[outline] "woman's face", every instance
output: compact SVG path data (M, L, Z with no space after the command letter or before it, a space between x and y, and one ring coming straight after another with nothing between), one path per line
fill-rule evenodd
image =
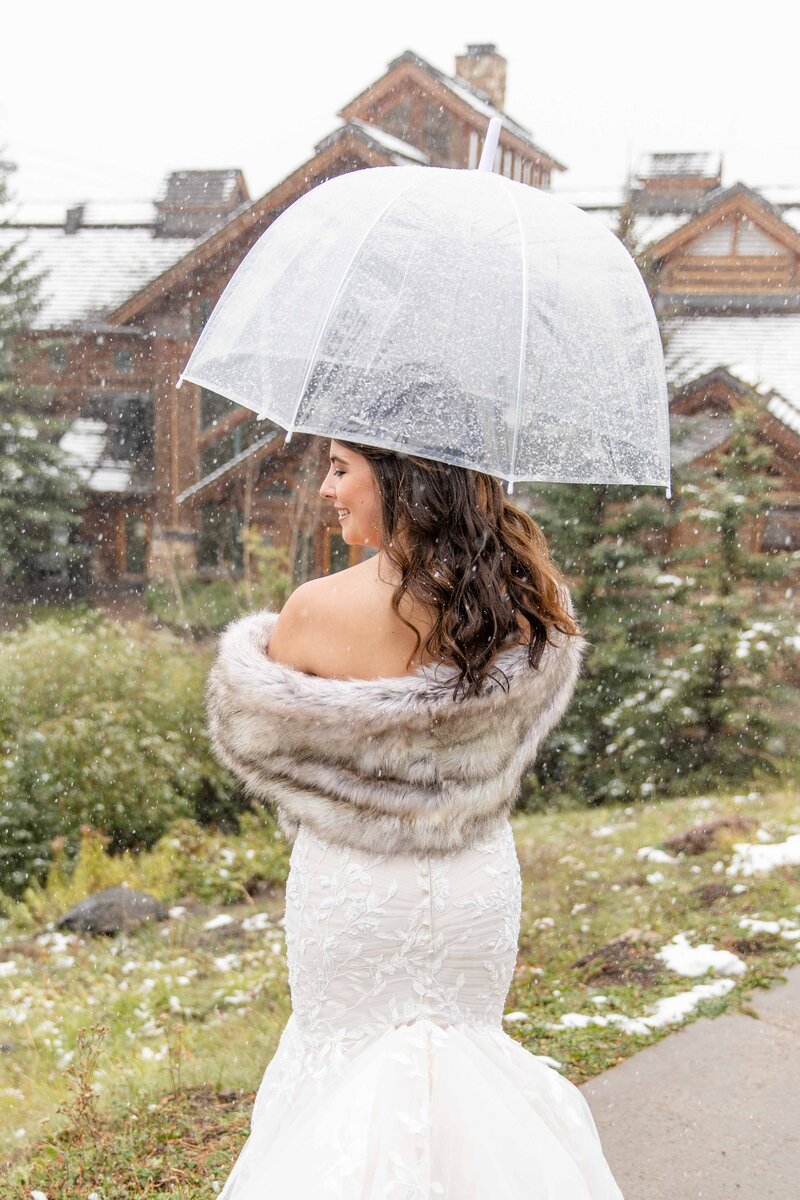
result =
M335 509L341 510L340 523L343 540L350 545L380 546L381 512L381 500L379 491L367 458L332 439L330 446L330 468L319 490L322 498L329 501Z

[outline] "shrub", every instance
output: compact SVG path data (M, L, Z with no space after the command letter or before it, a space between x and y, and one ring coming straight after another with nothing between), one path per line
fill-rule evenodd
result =
M116 855L108 854L108 838L88 826L81 826L77 851L73 858L65 853L64 839L55 839L53 861L45 884L32 879L16 901L0 895L0 911L16 928L31 927L55 919L80 900L102 888L124 885L147 893L168 904L190 897L213 905L240 901L248 895L244 885L255 878L280 888L285 884L289 866L289 849L271 813L262 809L242 814L240 830L236 837L227 837L185 817L173 822L150 850L126 851Z
M291 589L291 579L288 571L285 548L266 545L256 531L246 530L241 536L247 556L248 570L244 577L222 577L208 580L196 575L180 577L176 574L171 583L152 583L142 593L145 606L160 622L178 632L188 631L199 637L220 631L234 619L259 608L267 608L277 611L282 607Z
M17 896L33 876L42 879L52 855L51 840L63 834L69 855L76 852L79 827L85 823L108 835L110 852L152 846L174 819L204 814L210 820L234 825L236 814L249 806L239 786L213 757L205 727L203 688L212 650L183 644L168 632L118 626L96 613L79 613L71 625L62 618L29 623L26 628L0 635L0 890Z

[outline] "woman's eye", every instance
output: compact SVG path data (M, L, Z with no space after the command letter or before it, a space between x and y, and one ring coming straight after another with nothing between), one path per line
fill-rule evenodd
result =
M334 471L334 475L340 475L344 473L341 469Z

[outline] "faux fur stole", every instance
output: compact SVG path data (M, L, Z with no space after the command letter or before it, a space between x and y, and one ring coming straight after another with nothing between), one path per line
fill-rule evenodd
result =
M586 641L552 630L537 670L529 667L527 646L509 646L495 657L484 696L452 700L457 668L444 664L421 666L414 675L367 680L317 677L269 659L267 649L278 614L264 609L234 621L223 632L205 690L208 726L216 756L242 781L249 795L274 807L281 828L291 843L303 823L322 839L379 854L442 853L466 847L489 833L513 809L524 773L533 762L541 743L566 710L578 678Z

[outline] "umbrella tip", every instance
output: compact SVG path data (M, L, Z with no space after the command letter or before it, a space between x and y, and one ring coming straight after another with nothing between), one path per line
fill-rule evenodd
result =
M291 440L293 431L289 430L286 434L285 441L285 445L289 443Z
M490 119L478 168L478 170L492 171L493 170L502 122L499 117L494 117Z
M176 390L179 390L181 388L183 381L183 375L179 376L178 380L176 384Z

